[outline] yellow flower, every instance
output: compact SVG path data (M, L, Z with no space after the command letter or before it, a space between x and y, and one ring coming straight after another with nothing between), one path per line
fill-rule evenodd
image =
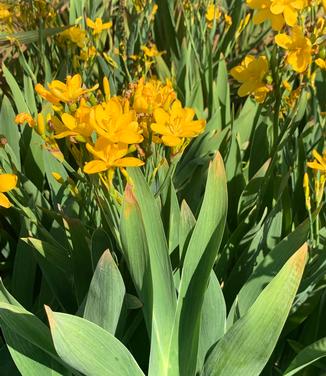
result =
M287 50L287 62L296 72L301 73L305 71L311 63L312 59L312 45L310 40L304 36L302 29L298 26L294 26L292 30L291 36L284 34L278 34L275 38L275 42L281 47Z
M92 125L99 135L113 143L121 142L119 143L131 144L143 142L143 137L141 134L141 130L138 124L135 111L129 109L129 102L118 97L113 97L107 101L97 106L92 111L90 120Z
M313 162L307 162L307 166L315 171L314 177L315 193L315 197L316 205L319 206L319 205L322 201L325 186L326 182L326 150L323 151L323 155L321 155L315 150L314 149L312 153L314 158L315 158Z
M306 6L306 1L304 0L272 0L270 8L270 11L275 15L283 15L286 23L287 25L292 26L296 25L298 16L298 11L304 9Z
M205 125L206 124L204 120L193 120L195 113L193 109L189 108L182 108L180 101L176 100L172 105L170 111L166 111L161 108L157 108L154 112L154 116L155 122L151 126L152 131L162 136L162 140L165 145L172 147L181 146L184 142L186 138L192 138L197 136L204 131Z
M81 51L80 55L80 59L84 61L87 61L95 57L97 53L96 47L92 46Z
M102 23L102 19L100 18L96 18L95 22L90 19L91 18L87 18L86 21L87 26L92 29L93 29L93 33L94 35L99 34L104 30L110 29L112 26L112 22Z
M312 169L322 171L320 172L326 173L326 151L325 149L322 156L315 150L314 149L312 153L315 160L312 162L307 162L307 166Z
M59 104L60 102L60 100L49 91L44 88L44 86L38 83L35 87L35 90L40 96L53 104Z
M303 185L305 197L305 203L307 210L311 211L311 199L310 194L309 177L307 172L304 174Z
M273 0L247 0L247 5L252 9L256 10L253 20L254 24L258 24L262 23L266 21L270 21L271 23L272 29L277 31L281 30L285 23L284 18L282 14L273 14L270 9L272 1Z
M319 58L315 60L315 62L322 70L326 70L326 59L323 59Z
M12 205L8 199L4 194L4 193L9 191L16 187L17 183L17 176L13 174L1 174L0 177L0 206L5 207L3 208L8 208Z
M60 36L71 41L76 44L77 44L78 47L83 48L86 42L86 34L85 30L83 30L78 26L73 26L64 31L60 33Z
M136 167L141 166L145 163L138 158L132 157L124 157L129 153L129 149L127 144L121 143L112 143L104 137L99 137L94 146L87 144L86 146L89 152L94 155L95 159L87 163L84 167L84 172L88 174L92 174L101 172L109 170L116 167Z
M37 125L36 130L39 135L43 137L45 137L46 123L46 122L42 113L39 113L37 116ZM47 120L50 120L50 115L48 115L49 119Z
M88 106L82 98L82 100L79 107L76 111L73 116L67 113L63 113L61 116L62 123L58 122L54 122L55 129L56 133L55 138L60 139L66 137L73 137L77 140L81 142L86 142L91 136L94 130L90 123L90 119L91 107Z
M8 18L12 15L11 14L9 10L9 8L7 4L0 3L0 20L2 20L6 18Z
M66 103L71 103L76 101L84 94L97 89L98 84L93 87L89 89L82 88L82 80L80 75L78 73L72 77L67 75L66 84L60 81L55 80L48 84L49 91L47 90L40 84L35 85L35 89L39 95L50 102L57 105L60 101Z
M251 16L249 12L242 20L241 18L241 20L238 27L236 31L235 38L236 39L238 39L241 33L242 33L249 22Z
M35 122L31 115L27 113L22 112L22 113L17 114L17 117L16 115L15 120L16 124L22 124L27 123L30 127L34 127L35 126Z
M269 89L263 81L265 77L268 72L268 62L266 56L261 56L257 59L251 55L247 55L240 65L233 68L230 73L234 78L242 84L238 90L238 96L243 97L249 95L254 95L257 102L262 103L265 99Z
M52 172L52 175L53 177L58 183L63 184L64 184L64 180L61 175L60 173L56 172Z
M170 106L172 102L176 99L176 94L173 89L172 84L168 79L165 85L160 81L155 79L152 79L146 82L143 77L136 83L133 99L133 107L136 111L138 113L152 114L155 109L159 107L162 107L167 110Z
M141 49L147 57L154 57L159 56L163 54L163 52L159 52L155 44L152 44L150 48L146 46L141 46Z
M227 14L224 14L224 19L226 24L230 27L232 24L232 17Z
M218 6L216 6L213 4L209 4L207 8L206 15L206 19L209 25L211 26L214 20L219 20L220 16L221 16L221 12Z

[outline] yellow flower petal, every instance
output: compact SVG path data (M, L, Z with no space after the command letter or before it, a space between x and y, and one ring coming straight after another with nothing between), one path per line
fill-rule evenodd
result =
M115 166L120 167L138 167L144 165L144 162L137 158L133 157L124 157L126 158L119 159L115 161Z
M65 113L61 116L61 118L65 126L70 130L74 130L76 127L76 120L72 115Z
M168 136L162 136L162 140L164 144L170 147L174 147L180 145L182 143L182 139L178 137L170 135L166 135Z
M286 6L284 10L284 17L286 24L290 26L294 26L297 22L297 18L298 14L296 10L290 6Z
M3 208L7 208L11 207L11 204L7 197L2 193L0 193L0 206L5 207Z
M288 49L292 42L292 41L291 37L285 34L279 34L275 36L275 40L276 44L285 49Z
M105 171L108 169L106 163L100 160L95 160L88 162L84 167L84 172L88 174L93 174Z
M165 124L169 122L169 114L167 112L160 108L159 108L154 111L154 117L157 123Z
M4 174L0 175L0 192L7 192L11 190L16 187L18 178L17 177L16 175L12 174Z

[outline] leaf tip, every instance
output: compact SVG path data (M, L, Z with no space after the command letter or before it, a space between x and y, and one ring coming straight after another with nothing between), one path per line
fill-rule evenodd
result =
M306 241L297 251L293 256L291 260L291 262L293 266L300 275L303 271L304 267L306 263L308 252L308 245Z
M51 332L55 327L55 321L53 312L49 306L45 305L44 306L48 320L50 326Z

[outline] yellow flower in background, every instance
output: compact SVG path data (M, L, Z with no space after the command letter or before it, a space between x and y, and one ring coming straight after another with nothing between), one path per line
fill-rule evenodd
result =
M139 143L143 141L143 137L141 134L141 130L138 124L135 111L129 109L129 101L124 101L118 97L113 97L104 103L95 107L91 113L91 123L97 133L111 142L116 143L118 142L128 144Z
M319 58L315 60L315 62L317 65L318 66L323 70L326 70L326 59L323 59Z
M1 174L0 177L0 206L5 207L3 208L8 208L12 205L11 204L9 200L4 194L4 193L8 192L17 186L17 176L13 174Z
M141 46L141 49L147 57L154 57L159 56L163 54L163 52L159 52L155 44L152 44L151 47L143 46Z
M267 58L265 56L261 56L257 59L251 55L247 55L240 65L233 68L230 73L234 78L242 84L238 90L238 96L243 97L249 95L254 95L257 102L262 103L265 99L267 94L270 90L269 89L264 82L264 79L267 74L269 69L268 64Z
M82 95L94 90L98 88L98 84L89 89L82 88L82 80L80 75L77 74L72 77L67 75L66 83L60 82L62 81L55 80L48 84L49 91L47 90L40 84L35 85L35 89L39 95L50 102L57 105L60 101L66 103L71 103L77 101Z
M275 41L280 47L284 48L287 52L287 56L286 58L287 62L296 72L301 73L305 71L311 63L312 59L312 45L310 40L304 36L302 29L298 26L294 26L292 30L291 36L284 34L279 34L275 36Z
M97 55L97 51L95 47L93 46L91 46L85 49L81 50L80 57L81 60L86 61L87 61L93 58Z
M60 33L61 34L59 35L65 39L67 39L76 44L78 47L83 48L85 45L87 39L85 30L81 29L81 27L77 26L73 26Z
M315 150L313 150L312 154L315 159L311 162L307 162L307 167L308 167L314 170L314 178L315 196L316 206L318 207L322 201L323 196L324 194L324 190L326 182L326 150L324 150L322 155L321 155Z
M314 149L312 153L315 160L312 162L307 162L307 166L312 169L320 171L324 173L326 173L326 150L324 150L323 155L321 155L315 150Z
M273 0L247 0L247 5L252 9L256 10L253 19L254 24L258 24L262 23L266 21L270 21L271 23L272 29L277 31L281 30L285 23L284 18L282 14L273 14L270 9L272 1Z
M9 10L9 6L7 4L1 3L0 4L0 20L2 20L10 17L11 15L10 11Z
M103 82L103 86L105 99L108 101L111 97L111 93L110 84L108 78L105 76L104 75Z
M311 198L310 193L309 176L307 172L304 174L303 185L305 197L305 204L308 211L312 210L311 209Z
M22 113L17 114L17 117L16 115L15 120L16 124L22 124L27 123L30 127L34 127L35 126L35 122L31 115L27 113L22 112Z
M221 11L220 11L219 7L213 4L209 4L207 8L206 15L207 16L205 16L209 26L212 27L213 21L216 20L216 21L220 19L221 15Z
M230 15L226 14L224 14L224 18L225 22L229 28L232 24L232 17Z
M137 83L134 90L133 101L133 107L137 113L152 114L155 109L161 107L168 109L173 101L176 99L176 94L172 86L172 84L168 79L165 85L160 81L155 79L151 79L146 81L142 77Z
M270 11L275 15L283 15L285 20L286 24L290 26L293 26L297 24L298 12L306 7L307 5L305 0L272 0L271 2Z
M112 143L107 139L103 137L99 137L94 146L87 144L86 146L88 150L95 158L95 159L87 163L84 167L84 172L88 174L93 174L106 171L113 168L118 167L136 167L141 166L145 163L138 158L132 157L126 157L127 154L129 154L129 149L127 144L121 143Z
M91 18L86 18L86 23L89 28L93 29L93 35L100 34L102 31L110 29L112 26L112 22L103 23L101 18L96 18L95 22L90 19Z
M197 136L204 131L206 122L203 120L193 120L195 113L193 109L189 108L182 108L180 101L176 100L172 105L170 111L166 111L161 108L157 108L154 112L154 118L155 122L150 125L153 132L162 136L162 142L166 145L172 147L181 146L186 138L192 138Z

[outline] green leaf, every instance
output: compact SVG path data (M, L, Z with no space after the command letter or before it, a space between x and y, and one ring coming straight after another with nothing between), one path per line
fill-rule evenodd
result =
M59 190L62 188L62 184L61 184L53 177L52 172L59 173L64 181L68 178L68 174L65 168L62 163L51 154L48 150L44 149L43 150L43 155L45 172L47 180L49 184L54 195L54 196L58 194Z
M291 362L289 366L284 373L284 376L291 376L297 373L309 365L326 356L326 337L324 337L306 347L299 352Z
M2 68L4 76L10 88L12 95L12 97L15 103L18 112L24 112L29 113L29 109L25 101L24 96L17 83L14 77L4 64L2 64Z
M182 263L184 259L185 255L194 226L195 228L196 220L191 210L185 200L183 200L181 206L180 216L179 231L179 245L180 259Z
M25 31L13 33L0 33L0 43L4 44L7 43L9 44L12 43L12 40L16 40L20 42L20 43L27 44L35 42L39 40L40 31L38 30L33 30L29 31ZM42 32L46 38L47 37L52 36L60 32L61 32L70 27L71 26L65 26L63 27L52 28L44 29L43 28Z
M99 261L92 279L86 301L84 313L84 318L98 325L109 332L114 335L117 327L125 295L125 288L123 280L119 270L112 257L110 252L106 250L101 257Z
M67 250L62 247L57 247L45 241L37 239L30 237L25 238L20 239L25 242L39 253L42 257L55 266L63 272L69 275L72 273L71 261Z
M98 262L105 250L110 249L111 245L111 242L109 237L105 231L99 228L94 231L92 235L91 242L91 251L92 267L95 272L95 268L96 269Z
M224 58L219 61L218 67L217 78L217 83L216 85L218 89L217 94L220 107L222 126L223 129L228 125L231 119L230 102L230 90L228 80L228 72L226 64L226 60Z
M22 219L21 223L21 227L17 244L16 249L12 274L11 277L11 291L18 300L28 309L32 308L34 297L34 290L36 282L36 278L37 264L35 259L30 255L29 248L24 241L21 240L21 237L26 236L26 234L30 229L27 219Z
M50 330L37 318L27 311L13 298L5 288L0 279L0 326L7 343L8 348L15 363L22 375L36 375L41 374L48 375L70 375L70 372L59 364L61 361L57 356L51 340Z
M128 214L132 211L134 221L136 216L138 217L138 222L143 224L148 250L151 275L152 290L156 292L153 295L152 320L150 370L155 375L164 374L167 364L166 360L174 318L176 303L176 292L175 292L168 247L164 231L163 224L160 217L160 212L153 194L150 189L140 169L134 168L129 168L128 173L133 182L133 186L128 185L125 194L125 201L128 201L123 214L124 219L128 219ZM128 232L124 233L128 238ZM131 246L130 239L128 244Z
M210 277L209 283L205 294L202 311L200 329L199 344L197 364L197 370L199 373L204 364L204 362L208 352L215 343L225 334L226 328L226 307L221 287L214 271L212 271Z
M27 249L24 249L26 257L32 259L30 251L31 249L35 258L41 270L44 277L61 307L65 310L75 310L76 299L72 284L72 263L67 251L59 246L55 246L50 243L32 238L23 238L22 240Z
M48 317L53 341L55 348L61 359L74 368L88 376L117 376L131 376L144 375L132 356L124 345L108 332L95 324L88 321L82 318L62 313L52 312L50 308L46 307Z
M272 353L279 337L290 310L301 280L307 256L308 245L304 244L287 262L281 270L265 288L247 313L234 324L225 335L217 344L209 356L204 367L203 376L241 376L245 375L256 376L260 374Z
M89 235L86 229L79 219L64 217L63 222L67 238L70 244L74 278L74 282L78 303L81 304L87 293L92 276L92 264Z
M177 311L170 349L170 367L175 374L184 375L194 374L196 369L201 314L205 293L213 265L219 249L223 234L226 221L227 211L227 189L226 176L223 161L221 155L217 152L216 158L210 164L203 203L185 255L180 285Z
M152 323L152 308L153 304L152 291L152 281L147 241L143 222L139 206L133 194L131 186L127 185L124 196L121 219L120 229L123 248L123 254L128 266L129 271L138 294L143 303L143 310L147 329L150 334Z
M7 96L4 96L1 107L0 120L1 127L0 134L6 137L7 141L14 153L16 158L17 166L16 166L19 171L21 167L20 158L20 149L19 145L20 137L20 133L18 127L20 126L15 123L15 114L13 110L12 106Z
M290 257L295 253L298 248L302 246L307 239L309 228L309 221L307 220L301 224L291 233L275 246L263 259L256 267L249 279L244 285L239 292L237 302L240 315L243 315L249 308L264 288L281 269Z
M238 117L234 122L233 126L234 130L234 134L239 135L239 144L241 150L246 150L251 139L252 133L254 129L260 109L258 103L250 97L248 97Z
M171 180L169 167L166 161L160 168L158 172L159 182L161 188L166 182L166 178L169 183L165 185L167 187L161 191L161 204L162 202L161 214L162 220L164 224L166 236L168 240L169 251L170 255L178 245L178 235L180 216L180 210L177 196L172 180Z

